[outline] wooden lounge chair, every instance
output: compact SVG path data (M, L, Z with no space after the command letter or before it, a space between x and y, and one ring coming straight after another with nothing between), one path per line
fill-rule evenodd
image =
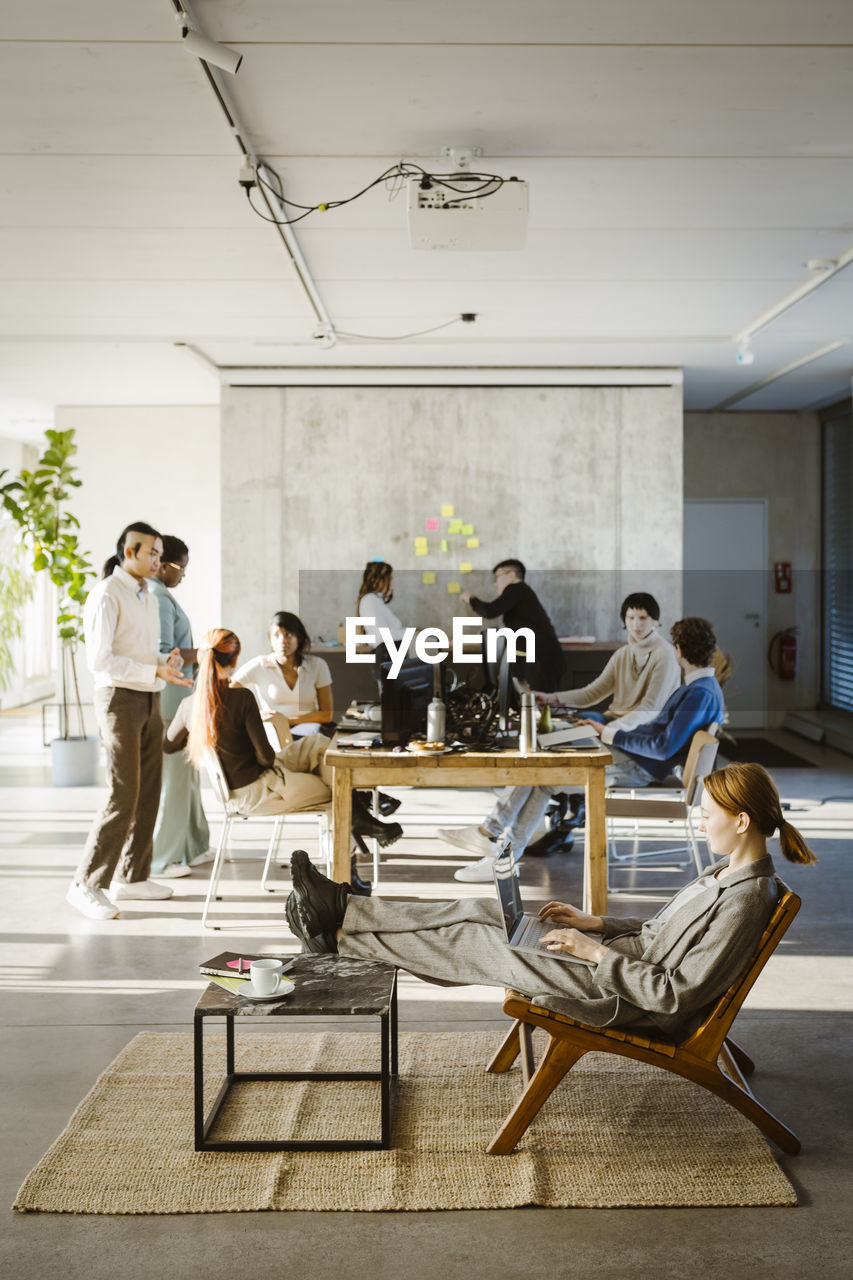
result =
M528 997L507 989L503 1009L516 1022L486 1069L494 1073L506 1072L520 1054L524 1087L522 1096L486 1150L498 1155L511 1153L544 1103L573 1065L587 1052L609 1052L649 1063L698 1083L738 1109L789 1155L801 1150L797 1137L756 1099L745 1079L755 1068L750 1058L729 1036L729 1030L747 994L801 906L801 899L777 878L779 894L777 905L748 968L722 995L695 1031L680 1042L616 1029L595 1028L535 1005ZM538 1067L533 1063L532 1028L543 1028L550 1039Z

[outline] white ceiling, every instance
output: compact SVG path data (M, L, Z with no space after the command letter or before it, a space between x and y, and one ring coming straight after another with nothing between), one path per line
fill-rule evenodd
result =
M329 351L313 340L315 320L274 229L253 215L238 184L239 150L199 63L182 46L169 0L32 0L5 7L0 24L0 425L18 435L40 428L56 403L205 403L218 399L217 374L177 344L190 344L219 366L683 366L687 408L708 409L821 346L853 336L853 266L830 281L754 339L755 364L738 368L731 336L807 279L806 259L837 257L853 246L853 3L835 0L528 0L194 0L205 33L243 52L239 75L224 77L252 147L282 174L290 198L308 204L350 196L401 157L440 170L443 144L481 145L484 169L529 181L531 210L526 249L508 253L415 252L409 248L404 201L378 187L350 205L301 221L295 232L324 305L341 332L394 336L439 325L463 311L477 312L477 323L399 343L341 341ZM806 409L850 393L853 344L846 345L738 402L737 409Z

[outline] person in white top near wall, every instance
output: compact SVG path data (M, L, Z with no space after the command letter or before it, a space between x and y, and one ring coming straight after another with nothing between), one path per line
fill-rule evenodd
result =
M333 719L332 679L328 664L320 657L306 653L311 641L302 621L296 614L286 611L278 611L273 616L269 626L270 654L261 655L241 665L235 674L232 683L251 690L257 699L263 720L274 726L281 749L285 747L295 738L317 733L322 725L331 723Z
M628 643L613 653L600 677L580 689L535 694L539 703L586 709L610 697L612 701L604 713L589 712L580 722L594 725L603 742L609 745L618 730L628 730L653 721L681 682L681 670L674 647L658 632L660 608L654 596L644 592L629 594L622 603L619 614L628 635ZM486 879L488 857L495 846L495 839L507 826L511 829L518 855L525 850L527 856L546 856L553 851L569 852L573 843L572 829L584 822L580 805L571 818L566 818L567 799L562 792L551 799L559 816L552 829L535 842L531 840L548 806L547 793L540 788L518 787L511 790L480 826L438 830L439 837L452 845L484 856L479 862L455 871L457 881Z
M159 694L165 684L192 686L181 670L183 660L177 647L169 654L160 653L160 618L157 600L147 584L158 572L164 548L159 533L145 522L133 522L122 532L117 544L117 554L105 563L102 580L91 590L84 607L84 631L87 663L93 674L95 712L107 755L108 797L91 828L81 860L67 894L67 901L86 917L108 920L119 915L116 900L156 900L171 897L172 890L149 879L153 847L153 833L160 797L163 730Z
M393 640L399 642L405 634L405 626L389 606L393 596L393 566L381 560L374 560L366 563L357 600L356 615L362 619L372 618L376 621L363 638L363 642L375 649L379 644L378 636L380 628L385 628ZM372 632L374 638L372 642L367 637Z

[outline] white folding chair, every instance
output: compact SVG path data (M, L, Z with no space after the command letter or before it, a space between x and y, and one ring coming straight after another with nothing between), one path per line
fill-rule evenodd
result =
M701 875L704 869L699 843L693 822L693 810L700 800L704 779L713 769L719 745L715 735L718 725L713 723L708 730L699 730L693 735L681 779L667 780L659 785L633 789L613 788L606 794L605 809L607 824L608 871L608 894L628 893L637 897L634 889L615 887L610 882L610 863L635 864L638 860L684 853L691 855L697 875ZM655 824L644 836L654 835L664 823L682 823L687 843L673 849L656 848L641 851L638 846L643 836L638 825L641 820ZM619 854L616 845L615 823L619 820L632 820L634 848L629 854ZM655 886L656 891L662 894L669 892L671 887ZM670 866L658 866L655 871L671 870ZM661 790L669 793L664 799ZM682 868L689 863L675 864Z
M270 869L280 843L283 825L289 819L302 821L313 816L318 820L320 853L326 859L327 869L330 869L332 850L329 819L331 804L316 809L298 810L291 813L257 813L247 816L237 812L218 754L209 748L204 752L203 765L217 800L223 810L223 824L213 863L201 920L202 926L217 931L222 925L208 923L211 902L221 900L218 890L222 866L227 852L232 825L236 817L246 821L273 818L273 827L261 879L262 889L271 893L277 891L267 883Z

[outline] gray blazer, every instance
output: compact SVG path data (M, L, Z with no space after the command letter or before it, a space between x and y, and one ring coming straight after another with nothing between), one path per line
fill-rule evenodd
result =
M648 1022L643 1012L666 1034L682 1038L698 1026L707 1010L747 967L778 900L772 860L767 855L723 882L715 880L663 921L605 917L604 942L614 942L590 976L601 995L579 1001L550 996L546 1006L595 1026L630 1026L632 1022ZM625 950L618 949L621 938Z

